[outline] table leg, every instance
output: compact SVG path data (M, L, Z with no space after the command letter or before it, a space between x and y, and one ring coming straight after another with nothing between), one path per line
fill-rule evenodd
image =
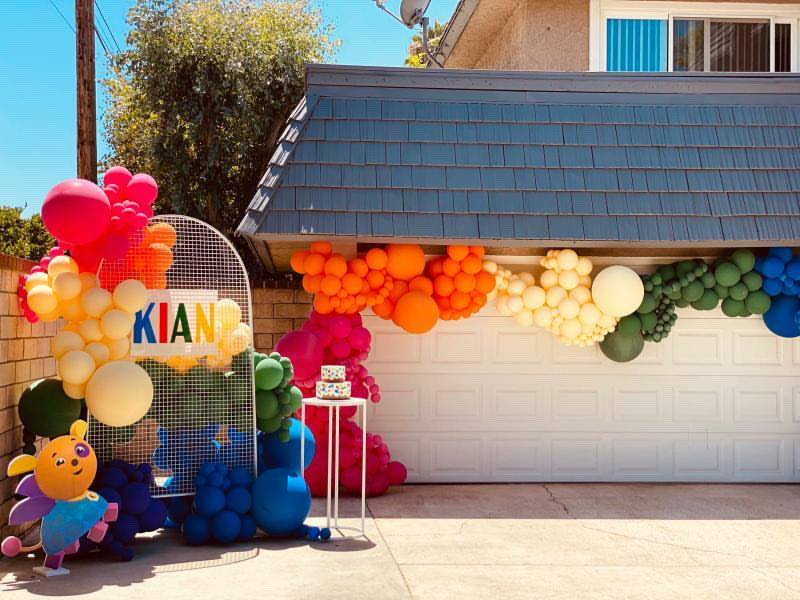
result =
M329 405L328 418L328 445L327 468L326 472L327 476L326 486L327 490L326 515L326 527L330 529L331 513L331 491L332 443L332 438L333 428L332 419L333 407Z
M305 403L301 403L301 442L300 465L300 470L301 478L304 478L304 451L305 429L305 419L306 407Z
M336 406L335 413L335 418L336 422L335 429L335 455L334 462L335 466L334 471L334 495L335 499L334 504L334 523L336 528L338 528L339 488L339 444L340 446L339 432L340 407Z
M363 413L362 422L362 470L361 493L361 532L362 536L365 536L365 505L366 483L366 473L367 451L366 445L367 425L367 403L365 402L362 409Z

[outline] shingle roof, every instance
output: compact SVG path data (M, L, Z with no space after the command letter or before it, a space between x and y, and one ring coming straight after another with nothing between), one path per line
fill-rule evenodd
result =
M268 239L297 239L303 236L354 236L363 241L402 237L420 240L461 239L493 241L511 245L543 241L692 245L696 244L773 243L800 240L800 79L797 75L701 76L607 74L501 73L478 71L442 71L309 65L307 93L291 117L258 190L238 230L241 234Z

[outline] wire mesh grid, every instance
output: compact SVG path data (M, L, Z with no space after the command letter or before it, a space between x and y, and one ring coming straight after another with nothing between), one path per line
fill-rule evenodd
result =
M159 320L152 328L156 343L147 344L147 329L139 327L138 345L135 325L130 357L146 370L153 381L154 395L152 406L140 421L126 427L109 427L89 417L89 440L102 460L121 459L131 463L151 463L155 477L151 492L155 496L194 494L193 478L202 464L209 461L223 462L229 467L244 467L256 471L255 393L253 375L252 313L251 292L247 272L238 254L224 236L202 221L181 215L162 215L152 219L150 223L169 223L177 233L172 252L172 263L166 271L166 290L149 290L150 301L154 304L148 317ZM129 251L129 259L103 263L100 278L116 281L132 276ZM220 316L231 318L231 303L218 303L225 298L234 301L241 311L236 331L241 333L237 342L225 344L220 340L232 327L220 324ZM175 330L184 330L177 317L182 310L190 333L176 339ZM145 321L148 305L137 316L137 323ZM160 321L166 317L166 328Z

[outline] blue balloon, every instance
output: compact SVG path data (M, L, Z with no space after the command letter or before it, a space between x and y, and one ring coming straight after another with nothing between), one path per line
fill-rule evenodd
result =
M192 505L192 501L191 497L185 496L177 496L168 499L167 511L169 519L177 525L181 524L191 512Z
M123 486L121 493L123 503L121 509L125 512L132 515L138 515L144 512L151 500L148 486L140 482L132 482Z
M284 468L275 468L264 471L257 479L253 488L253 504L252 513L258 526L263 530L272 535L283 536L289 535L302 523L309 513L311 505L311 497L309 489L304 480L299 474Z
M215 468L214 463L208 462L201 465L198 474L203 476L208 477L215 472Z
M793 255L792 249L787 247L773 247L768 250L768 254L770 257L774 257L785 263L791 260Z
M326 527L327 528L322 528L320 531L320 538L322 541L326 541L330 539L331 535L331 533L330 529Z
M114 539L125 545L133 542L135 536L139 530L139 525L138 520L134 516L120 512L116 521L110 524L110 532Z
M800 312L800 299L793 296L779 295L773 297L770 308L763 316L764 323L770 331L779 336L789 338L800 336L800 329L797 324L795 319L798 312Z
M301 424L299 420L292 418L289 433L290 439L286 442L282 442L279 438L280 430L267 434L263 446L263 456L264 464L267 469L276 468L285 468L298 473L300 469L300 456ZM315 442L312 431L305 425L305 445L304 468L308 468L313 458L315 451Z
M211 533L214 539L221 543L229 543L235 540L239 534L241 526L241 522L239 516L231 510L224 510L215 515L211 520Z
M257 528L256 522L250 514L240 515L241 527L237 539L239 541L246 541L253 538L256 534Z
M98 490L98 492L103 498L109 502L117 503L120 507L122 502L122 498L120 495L114 488L105 487Z
M211 517L223 509L225 505L225 495L219 488L210 486L205 486L197 489L194 501L195 510L200 514L204 516Z
M320 535L320 528L315 526L311 526L308 530L307 536L311 541L315 541L319 539Z
M222 487L224 482L224 478L223 474L217 472L210 476L209 481L210 485L217 487Z
M207 543L209 539L210 529L208 519L196 513L192 513L184 519L181 529L184 537L189 544L194 545L199 545Z
M783 285L781 281L777 279L773 278L768 278L763 281L762 288L765 293L773 297L779 295L783 289Z
M231 484L236 487L243 487L250 488L253 482L253 475L251 470L243 467L238 467L231 470L230 475Z
M99 480L103 487L110 487L118 490L128 483L128 479L123 470L115 467L107 467L102 470Z
M795 257L786 264L785 269L785 274L792 279L796 280L800 280L800 258Z
M144 512L139 515L139 532L153 531L162 527L167 517L167 509L165 503L159 499L152 499Z
M768 278L778 278L783 273L784 267L784 263L780 259L773 256L770 256L763 261L761 274Z
M226 495L226 508L235 512L241 515L247 513L250 509L252 503L252 499L250 491L243 487L236 487L229 490Z

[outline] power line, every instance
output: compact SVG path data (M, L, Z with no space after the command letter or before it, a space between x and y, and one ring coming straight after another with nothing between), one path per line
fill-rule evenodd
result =
M99 4L98 0L95 0L94 3L109 34L117 50L117 52L121 52L120 47L112 30Z
M94 23L93 28L98 40L99 40L102 47L106 56L110 55L108 48L104 39L100 31Z
M75 29L62 12L54 2L54 0L48 0L51 2L50 3L70 29L73 33L74 34L75 33Z

